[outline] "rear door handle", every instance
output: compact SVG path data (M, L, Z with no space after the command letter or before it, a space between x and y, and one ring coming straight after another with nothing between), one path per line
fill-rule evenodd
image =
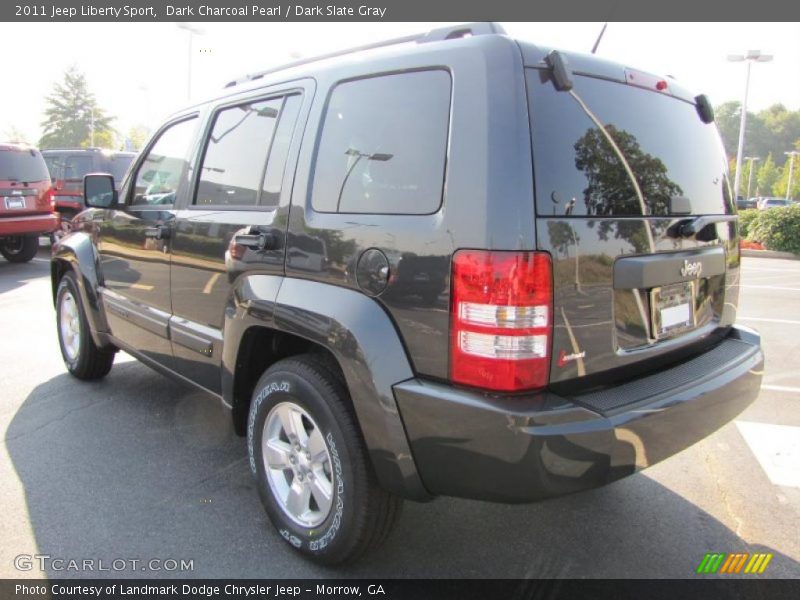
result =
M279 246L279 239L277 235L270 231L261 231L256 228L251 228L248 233L236 235L234 238L234 243L258 251L276 250Z
M170 235L170 225L161 224L154 227L149 227L144 229L144 237L159 240L169 239Z

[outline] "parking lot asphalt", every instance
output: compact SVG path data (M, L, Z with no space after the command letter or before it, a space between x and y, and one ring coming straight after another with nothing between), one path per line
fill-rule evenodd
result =
M0 577L94 577L99 576L182 577L537 577L693 577L705 552L769 552L775 554L762 577L800 577L800 261L745 257L740 283L739 321L760 331L768 361L760 398L731 424L673 458L602 489L528 505L510 506L446 498L426 504L406 503L399 525L385 546L355 565L337 569L316 567L295 556L273 530L261 507L247 466L245 442L233 434L226 415L215 399L173 382L122 354L108 377L99 383L83 383L66 374L59 354L46 248L33 262L18 266L0 260L0 430L3 440L0 463ZM48 559L46 571L16 569L15 556L36 554L71 560L159 559L192 560L192 572L123 570L118 572L58 570Z

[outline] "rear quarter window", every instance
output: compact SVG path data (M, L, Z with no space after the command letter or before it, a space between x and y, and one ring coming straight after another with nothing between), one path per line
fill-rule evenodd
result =
M451 81L449 73L441 69L379 76L337 84L331 93L326 110L316 156L312 193L312 207L319 212L390 214L427 214L436 212L441 204L444 182L450 109Z

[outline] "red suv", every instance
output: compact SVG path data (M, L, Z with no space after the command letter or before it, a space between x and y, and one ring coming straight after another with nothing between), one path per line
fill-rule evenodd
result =
M0 143L0 253L10 262L27 262L34 257L38 249L38 235L51 233L59 227L59 218L54 209L51 180L44 160L39 150L24 145Z
M128 168L136 154L135 152L115 152L97 148L69 148L67 149L50 149L41 151L53 182L55 207L61 217L65 230L68 230L68 224L76 214L84 210L83 197L83 178L88 173L107 173L113 175L116 182L121 183Z

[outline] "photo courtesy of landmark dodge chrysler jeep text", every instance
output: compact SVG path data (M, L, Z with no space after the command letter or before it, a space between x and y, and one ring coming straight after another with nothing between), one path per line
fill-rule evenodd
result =
M269 518L289 545L310 559L327 564L354 559L387 538L405 500L426 501L440 494L501 502L527 502L604 485L668 457L710 434L742 411L758 396L764 362L758 334L735 325L740 267L739 236L724 154L709 102L666 79L590 56L564 53L509 39L495 24L469 24L300 62L230 82L219 97L178 112L159 129L120 182L105 174L85 176L85 209L53 250L52 281L61 351L69 372L81 379L106 376L119 348L166 374L216 395L230 410L235 431L247 437L250 467Z

